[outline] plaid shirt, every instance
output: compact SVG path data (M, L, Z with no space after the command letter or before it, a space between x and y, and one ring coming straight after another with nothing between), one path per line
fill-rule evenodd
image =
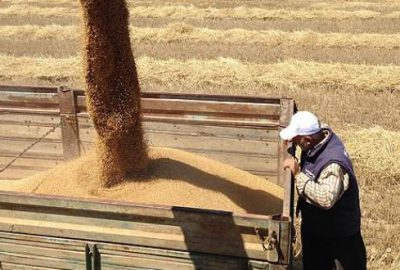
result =
M320 175L317 182L311 180L306 174L301 172L296 175L296 184L297 190L299 195L304 198L308 202L317 206L324 209L330 209L343 194L348 188L349 184L349 175L344 171L340 165L336 163L332 163L323 170Z
M298 194L302 197L308 202L314 205L324 209L331 209L334 205L348 188L349 186L349 175L340 165L336 163L332 163L323 169L317 181L312 181L309 176L302 172L298 173L295 177L296 181L296 186ZM325 142L323 140L321 143Z

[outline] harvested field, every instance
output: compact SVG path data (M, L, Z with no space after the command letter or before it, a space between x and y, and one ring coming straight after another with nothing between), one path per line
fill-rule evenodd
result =
M209 60L190 59L186 61L171 59L164 61L148 57L142 57L137 60L140 80L147 88L156 89L162 86L166 87L183 88L195 87L197 90L214 89L226 86L230 88L232 92L243 90L247 88L254 88L259 89L263 88L282 89L289 91L298 91L312 86L316 86L326 89L331 89L336 86L344 91L351 90L357 90L363 93L386 92L399 92L400 88L397 83L400 79L400 67L393 65L382 66L368 65L356 65L336 63L328 64L313 62L308 62L292 60L270 64L260 64L246 63L230 58L221 58ZM0 55L0 63L5 69L0 76L5 80L13 80L17 78L28 79L35 79L39 82L45 83L46 81L53 82L71 79L81 80L80 69L81 58L77 57L62 58L40 57L15 57L7 55ZM181 80L177 81L170 74L178 75ZM32 68L23 69L27 65Z
M339 33L321 33L310 31L298 31L292 32L276 31L259 31L242 29L216 30L205 28L194 27L191 25L183 23L170 24L163 28L135 27L131 26L130 31L132 34L131 40L136 42L153 43L205 43L210 44L241 45L245 44L253 46L260 45L263 47L277 47L281 45L289 47L311 47L315 49L326 48L335 48L360 49L364 48L379 49L396 49L400 48L400 34L387 35L381 34L361 34ZM81 29L76 26L49 25L51 26L20 25L16 26L5 26L0 29L0 38L7 39L30 41L43 41L52 40L69 41L73 40L77 42L81 35L80 31Z
M318 18L340 20L347 20L351 18L363 19L364 20L376 18L386 18L395 19L400 17L400 13L396 11L385 13L369 10L361 10L349 11L330 9L325 10L321 9L313 9L309 10L305 9L292 10L280 9L272 9L270 10L258 8L247 8L243 7L229 8L198 8L194 6L137 6L130 9L130 18L162 18L185 19L200 19L204 18L211 19L223 19L227 18L239 20L252 19L262 20L281 19L289 20L302 19L309 19ZM14 4L0 10L0 15L13 16L33 16L54 17L58 18L63 17L74 17L78 15L79 11L73 7L49 7L47 8L34 6L27 4L14 5Z
M199 207L209 209L218 209L243 213L270 214L282 212L283 189L278 186L268 182L261 178L219 162L182 151L165 148L153 148L149 154L151 159L148 171L139 179L135 177L128 178L124 183L110 188L103 188L100 181L101 167L97 160L96 155L92 152L85 156L72 162L64 164L53 169L20 181L8 181L0 182L0 190L28 192L78 197L105 198L123 201L130 201L138 203L144 203L182 206Z
M129 2L132 47L137 57L138 73L143 91L157 91L269 96L294 96L300 110L312 110L337 131L344 139L355 165L360 184L362 209L362 228L368 254L368 270L397 270L400 266L400 240L397 232L399 228L400 179L398 162L400 130L400 65L398 36L400 32L400 4L396 1L298 1L224 0L220 1L202 0L197 1L185 0L139 0ZM80 39L76 31L79 24L78 2L70 0L2 0L0 4L0 83L54 85L63 84L83 89L83 81L80 75ZM21 7L30 7L27 12ZM229 202L232 207L239 206Z

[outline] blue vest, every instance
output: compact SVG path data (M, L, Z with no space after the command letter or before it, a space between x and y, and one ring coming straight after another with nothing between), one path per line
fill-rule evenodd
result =
M302 232L324 237L345 237L353 235L360 231L360 222L361 216L359 202L359 192L357 183L352 164L349 158L342 142L330 129L326 129L329 133L328 137L324 143L302 154L301 161L301 171L311 177L311 181L317 182L322 170L332 163L337 163L349 174L349 186L342 196L334 205L331 209L326 210L313 205L307 202L303 199L299 198L298 206L302 216Z

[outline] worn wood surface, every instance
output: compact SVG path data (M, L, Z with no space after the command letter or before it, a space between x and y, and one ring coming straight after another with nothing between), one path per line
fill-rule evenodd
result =
M272 182L278 183L279 176L278 171L279 165L276 161L279 154L278 128L282 111L280 99L266 98L232 97L207 95L192 95L153 93L143 93L142 98L145 137L149 145L176 148L205 156L220 161L261 176ZM71 159L88 150L96 135L93 125L86 111L84 91L78 90L70 91L66 88L0 86L0 126L5 127L0 130L0 157L9 158L11 152L15 156L31 143L44 134L50 129L61 122L61 127L56 129L24 155L63 156L65 160ZM6 174L0 174L0 179L9 178L10 172ZM25 176L29 175L28 170L26 174L17 174ZM38 165L37 169L44 167Z
M270 269L268 264L264 261L254 260L249 260L245 258L231 257L202 253L146 247L101 242L90 242L95 245L99 253L101 269L113 269L117 270L138 269L180 269L184 270L207 269L213 270L228 269ZM8 252L9 256L6 261L1 262L3 269L45 270L50 269L77 269L75 265L68 268L57 268L53 266L52 268L14 263L19 258L23 258L25 262L35 253L37 265L40 259L45 260L49 258L70 258L75 261L83 261L86 242L81 240L66 239L49 237L0 232L0 250L2 247L1 243L11 244L25 248L17 254ZM29 247L37 246L42 253L40 254ZM57 251L65 252L57 255ZM51 253L43 252L50 250ZM14 246L11 250L16 250ZM0 254L3 254L2 249Z
M0 259L3 269L85 269L85 247L87 243L96 244L103 269L141 269L148 268L171 269L275 269L267 260L281 264L276 269L284 269L290 261L291 220L289 208L293 201L288 201L281 216L240 215L223 211L167 206L131 204L114 201L78 200L68 198L0 192ZM290 176L279 169L286 151L278 137L278 132L289 119L294 105L290 99L259 98L146 93L142 97L143 103L145 135L149 145L175 147L209 157L264 176L270 181L281 184L286 189L285 202L290 195ZM60 121L60 107L56 87L30 87L0 86L0 124L3 128L0 132L0 164L6 164L8 160ZM0 175L0 179L14 179L58 164L64 155L63 142L65 135L58 128L11 166L11 170ZM81 152L82 146L90 147L96 134L84 104L84 91L76 90L71 105L65 105L64 114L75 116ZM276 231L279 241L279 251L264 252L254 230L255 226L269 234Z
M61 137L62 137L63 151L64 160L72 160L78 158L80 155L79 137L79 133L77 117L76 105L74 92L70 89L63 87L59 87L57 93L58 91L58 97L60 113Z
M13 193L0 193L0 232L0 238L7 233L18 233L34 235L44 235L55 238L60 237L64 238L113 243L117 245L130 245L191 252L230 256L260 260L269 259L276 262L286 263L289 258L278 258L272 250L269 258L264 252L254 232L255 227L277 232L280 242L287 242L286 238L281 237L281 224L289 224L288 220L281 218L276 219L270 216L265 216L245 214L238 214L222 211L176 207L141 205L130 203L121 203L96 200L77 200L65 198L61 200L57 197L24 195ZM19 247L14 238L6 241L0 241L0 251L38 255L26 244ZM47 251L47 255L73 259L77 251L65 250L57 251ZM40 244L37 249L50 249L51 244L44 245ZM127 258L121 262L131 263L132 258Z

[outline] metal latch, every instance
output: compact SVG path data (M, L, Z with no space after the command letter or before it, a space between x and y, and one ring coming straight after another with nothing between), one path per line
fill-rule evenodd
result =
M271 220L267 226L262 228L256 227L255 229L255 233L261 244L263 250L266 254L266 261L273 263L281 263L285 260L283 253L281 249L281 244L280 242L281 240L280 221Z
M86 270L100 270L100 258L97 246L95 245L97 244L86 244L85 250L86 262Z
M276 249L278 240L277 237L278 237L276 232L274 231L272 231L269 235L267 230L267 235L264 235L262 234L260 229L259 228L255 228L255 232L260 241L264 251L271 251Z

